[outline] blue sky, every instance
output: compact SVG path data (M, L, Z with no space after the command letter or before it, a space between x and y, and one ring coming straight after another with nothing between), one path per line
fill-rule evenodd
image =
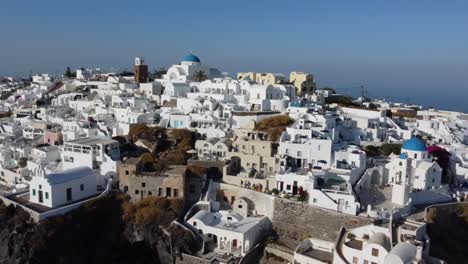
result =
M102 67L131 68L134 56L144 56L152 68L165 67L178 62L190 49L201 58L204 63L234 74L239 71L261 71L286 73L292 70L308 71L315 74L319 86L332 85L343 91L353 91L362 84L368 88L371 95L385 96L430 104L439 104L445 100L444 106L468 109L463 99L468 98L468 1L281 1L213 1L209 0L193 1L119 1L15 0L2 3L0 21L0 75L11 74L28 74L30 70L34 72L63 72L66 67ZM441 90L446 97L441 98Z

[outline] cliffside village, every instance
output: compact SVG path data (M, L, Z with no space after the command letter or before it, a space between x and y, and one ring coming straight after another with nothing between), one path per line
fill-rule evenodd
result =
M317 89L313 74L293 71L289 76L275 73L238 72L236 79L205 64L195 54L189 54L163 72L151 74L143 58L135 58L133 74L119 74L82 68L67 76L35 75L29 80L0 77L0 170L1 198L4 203L23 208L36 221L67 213L90 201L117 191L127 194L136 202L149 196L182 199L186 208L178 223L192 233L202 245L202 250L195 255L185 255L181 263L244 263L263 246L268 254L281 256L291 263L350 263L357 264L392 263L445 263L429 254L431 242L426 230L424 209L430 205L464 200L468 195L468 115L413 105L370 99L363 95L355 100L332 89ZM268 245L273 233L296 233L290 252ZM328 217L330 223L338 219L344 219L337 227L317 226L317 220L306 217L311 214ZM319 231L309 233L296 231L314 224ZM193 141L176 150L178 144L192 136Z

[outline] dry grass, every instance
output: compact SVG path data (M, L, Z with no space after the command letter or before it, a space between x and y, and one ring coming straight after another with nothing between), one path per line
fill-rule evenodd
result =
M183 201L180 199L168 199L160 197L148 196L143 199L135 203L128 202L128 200L122 203L122 210L124 219L129 220L134 220L136 224L143 225L156 224L161 225L165 227L169 226L171 222L177 218L183 207Z
M292 119L287 115L279 115L281 116L276 116L265 119L257 123L255 127L256 130L263 131L267 132L268 136L268 139L272 141L277 141L281 134L287 129L285 128L289 126L295 121Z

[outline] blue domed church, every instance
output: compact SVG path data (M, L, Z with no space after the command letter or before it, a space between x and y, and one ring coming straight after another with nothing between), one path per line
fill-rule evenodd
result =
M385 166L388 173L388 182L392 187L392 203L399 205L406 205L410 199L414 202L418 203L421 196L422 198L422 192L441 187L442 169L434 160L433 162L431 155L428 153L426 143L422 140L416 137L414 137L404 142L402 146L400 155L390 155L391 161ZM412 193L418 193L417 197Z
M180 64L174 65L171 66L163 77L163 79L173 81L179 81L183 82L198 81L197 78L198 72L203 72L206 78L219 77L217 76L211 76L211 70L207 65L203 65L199 57L191 53L181 58Z

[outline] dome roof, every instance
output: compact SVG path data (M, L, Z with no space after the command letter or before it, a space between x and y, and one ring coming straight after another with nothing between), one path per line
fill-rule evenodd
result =
M192 54L190 54L182 58L182 61L185 62L201 62L199 58L196 56Z
M402 147L402 150L419 151L425 151L427 150L426 145L422 140L416 137L414 137L409 140L405 141Z

